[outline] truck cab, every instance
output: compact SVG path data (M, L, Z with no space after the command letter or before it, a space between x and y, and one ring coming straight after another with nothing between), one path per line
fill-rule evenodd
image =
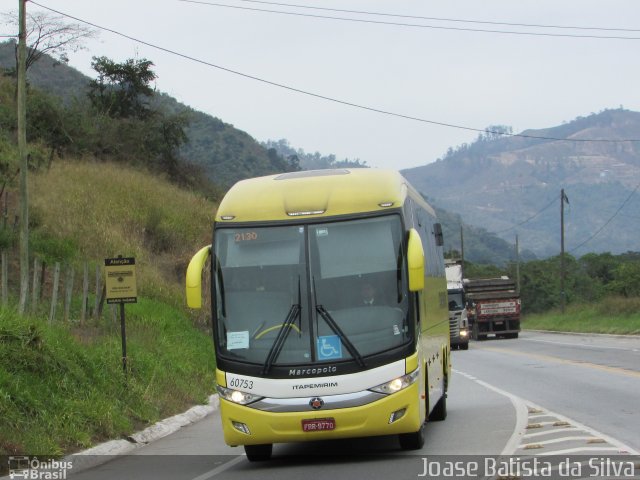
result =
M448 303L450 331L450 343L452 349L468 350L470 332L468 316L468 312L466 306L467 303L462 275L462 265L458 262L447 261L446 267Z

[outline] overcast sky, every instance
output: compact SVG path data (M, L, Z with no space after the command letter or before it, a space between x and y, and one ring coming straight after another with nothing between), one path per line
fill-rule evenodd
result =
M552 126L608 108L640 109L640 2L636 0L343 0L339 1L281 0L291 4L313 6L317 9L235 0L219 0L218 5L233 5L242 9L169 0L36 0L40 4L155 45L244 74L338 100L418 118L480 129L492 124L510 125L514 131ZM92 77L91 56L105 56L119 62L134 57L152 59L157 76L156 87L187 105L217 117L252 135L258 141L286 138L294 148L366 161L369 166L400 169L427 164L442 156L448 148L476 139L478 133L375 113L266 84L190 60L102 31L97 39L86 43L87 50L70 55L70 65ZM281 11L300 14L454 28L582 35L634 37L638 40L519 35L416 27L328 19L246 10L250 8ZM627 29L636 31L542 28L371 15L322 10L317 7L471 21ZM41 9L29 1L27 9L34 12Z

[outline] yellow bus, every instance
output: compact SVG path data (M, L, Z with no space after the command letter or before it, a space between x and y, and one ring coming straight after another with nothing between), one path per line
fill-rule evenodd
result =
M442 234L434 211L398 172L373 169L341 169L295 172L240 181L231 188L221 202L215 218L213 244L202 249L191 259L186 276L187 304L194 309L202 306L202 270L211 256L211 289L217 387L225 442L232 446L244 446L249 461L267 460L275 443L397 434L402 449L423 448L426 421L446 419L446 395L450 372L449 325Z

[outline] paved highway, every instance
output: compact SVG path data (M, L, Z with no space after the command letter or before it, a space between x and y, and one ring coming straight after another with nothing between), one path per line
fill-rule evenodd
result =
M452 360L455 372L449 393L447 421L428 424L426 445L420 452L402 452L395 437L276 445L272 461L262 463L249 463L240 448L230 448L224 444L218 415L214 414L161 440L136 450L134 454L116 460L73 476L79 479L183 479L188 480L225 479L282 479L315 478L339 479L370 478L374 479L419 478L424 469L424 459L438 455L493 455L506 454L525 455L578 454L599 455L637 453L640 449L640 404L640 338L553 334L524 332L518 340L491 340L472 343L468 351L454 351Z
M492 340L472 343L469 355L456 355L454 359L456 370L489 382L498 387L549 410L563 415L621 441L636 451L640 451L640 403L640 337L629 337L555 334L524 332L518 340Z

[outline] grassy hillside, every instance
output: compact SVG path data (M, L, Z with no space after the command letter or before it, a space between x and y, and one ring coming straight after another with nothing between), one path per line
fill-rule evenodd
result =
M112 321L103 321L81 328L74 324L56 324L49 326L41 317L21 318L12 310L0 306L0 450L0 454L55 455L76 451L109 439L120 438L165 417L182 411L190 405L204 402L214 387L213 349L210 338L195 328L184 312L157 301L142 299L138 304L127 306L127 336L130 373L126 382L121 369L119 325Z
M50 170L33 175L31 191L31 222L36 232L46 238L51 237L71 243L74 247L74 260L96 261L119 254L136 257L140 278L140 290L143 295L165 299L170 295L177 303L182 297L182 279L189 259L198 247L209 243L215 207L212 203L179 188L160 178L121 164L78 162L57 162Z
M0 419L0 454L59 454L84 448L103 440L127 435L153 422L204 401L214 388L214 358L209 326L204 318L194 316L184 308L183 280L188 259L200 247L210 242L212 219L217 206L197 195L180 189L157 176L119 164L72 161L57 161L49 171L32 172L30 177L32 253L48 262L39 310L26 317L19 317L15 311L17 292L17 252L14 245L9 250L11 276L9 306L0 306ZM117 254L136 256L139 303L126 306L128 351L130 373L126 384L122 375L119 323L107 306L101 318L79 322L81 282L78 278L85 260L93 266L102 264L103 259ZM59 312L52 324L47 321L51 291L52 261L63 261L76 269L76 278L70 320L66 323ZM11 189L9 209L11 219L15 211L16 191ZM88 304L95 304L92 294Z
M599 302L591 304L577 303L569 306L563 316L558 310L525 316L522 323L523 329L569 332L598 333L611 334L629 334L640 335L640 298L608 297Z

